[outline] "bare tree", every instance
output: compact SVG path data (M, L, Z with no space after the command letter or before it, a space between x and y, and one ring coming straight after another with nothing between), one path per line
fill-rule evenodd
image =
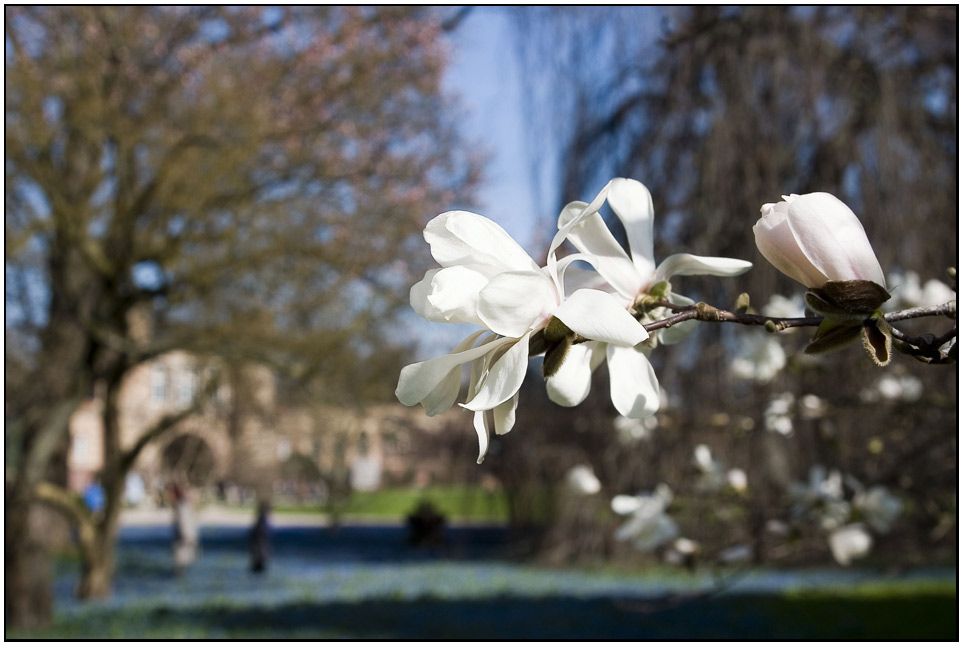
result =
M6 11L6 258L8 326L21 339L18 383L7 385L7 414L18 449L18 464L7 482L5 547L7 616L12 626L42 622L50 613L27 603L32 573L23 557L30 541L25 520L38 491L82 519L82 507L44 477L58 448L66 445L69 416L97 383L104 387L106 509L94 532L92 552L100 552L83 594L96 597L108 593L124 472L136 457L136 449L122 446L116 422L116 393L130 368L173 348L215 356L251 358L287 368L298 378L339 374L334 365L377 354L390 344L386 333L413 277L422 269L406 260L425 219L440 204L465 203L479 167L455 132L448 98L440 92L440 77L445 64L442 16L421 8L7 7ZM154 334L142 340L132 331L131 312L147 310ZM176 419L145 430L145 442L161 435Z

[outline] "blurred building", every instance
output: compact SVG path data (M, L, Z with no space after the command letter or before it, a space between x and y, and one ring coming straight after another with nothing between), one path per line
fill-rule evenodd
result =
M413 440L419 434L438 433L448 420L447 414L429 419L420 408L410 408L394 403L358 409L327 405L295 406L279 402L278 381L269 369L254 365L227 368L215 360L207 361L183 352L171 352L134 368L123 383L117 402L121 445L125 451L166 416L176 415L199 398L199 409L146 445L136 461L129 484L131 501L159 496L167 482L184 479L195 486L216 488L222 496L239 490L251 495L264 494L264 487L271 487L274 495L314 501L332 489L371 490L389 484L425 483L440 479L447 470L445 454L416 455L426 443ZM98 388L70 419L71 447L68 460L69 487L78 492L94 481L104 461L103 392ZM213 388L205 386L216 372L219 384Z

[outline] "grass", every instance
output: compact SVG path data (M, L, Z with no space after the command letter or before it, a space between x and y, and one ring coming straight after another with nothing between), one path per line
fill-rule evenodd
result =
M450 520L501 524L508 520L508 507L503 495L488 492L480 487L458 486L433 486L422 489L400 488L389 488L368 492L362 491L354 492L341 510L342 516L394 520L403 519L423 501L429 501L437 511ZM275 507L275 512L314 513L320 510L316 507L286 506L282 504Z

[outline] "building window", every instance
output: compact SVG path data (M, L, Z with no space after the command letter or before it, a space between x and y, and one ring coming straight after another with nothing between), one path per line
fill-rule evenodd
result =
M72 458L75 462L82 463L86 463L92 456L91 443L89 435L78 433L72 439Z
M179 375L177 386L176 400L179 405L188 405L193 401L197 388L197 376L194 370L186 367Z
M168 370L163 365L153 365L151 370L150 385L151 400L155 402L163 402L167 400L168 395L169 379Z

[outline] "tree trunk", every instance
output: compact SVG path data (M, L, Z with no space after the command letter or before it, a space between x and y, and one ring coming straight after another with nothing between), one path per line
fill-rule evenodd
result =
M94 535L88 546L84 547L81 577L76 590L76 596L80 599L100 599L109 597L112 591L112 584L115 566L115 554L113 538L108 536L101 527L94 530Z
M5 520L5 613L6 625L11 628L32 629L44 627L52 621L53 614L52 576L47 548L29 532L30 518L36 511L37 506L27 501L19 501L7 505Z

